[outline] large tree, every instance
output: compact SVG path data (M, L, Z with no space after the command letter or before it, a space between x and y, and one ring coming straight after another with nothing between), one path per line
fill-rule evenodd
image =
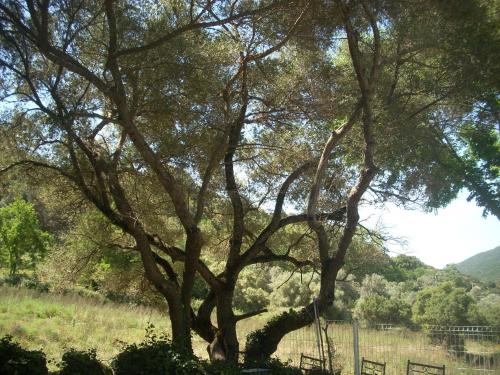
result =
M235 315L232 300L240 272L248 265L284 261L296 267L316 267L321 274L317 308L324 311L334 300L335 283L359 223L358 207L369 188L375 201L421 202L432 208L447 204L465 186L487 211L498 216L498 163L490 149L498 146L498 135L492 131L494 110L479 118L478 111L494 103L497 67L493 65L496 49L472 49L477 38L493 44L498 36L489 8L471 0L456 9L438 1L405 2L397 1L170 1L25 1L5 1L0 7L2 118L2 146L10 152L0 155L3 173L19 168L42 170L46 179L64 180L128 236L115 245L140 254L147 279L167 300L174 344L189 351L191 328L208 342L211 358L237 361L240 348L236 333L236 323L259 312ZM282 315L251 336L245 352L251 360L272 355L283 335L312 322L313 303L296 312ZM204 279L210 291L197 312L190 307L196 273ZM204 262L207 252L221 260L223 271L218 273ZM469 26L479 19L490 27L476 31ZM467 39L455 37L464 24L469 25ZM464 84L458 77L467 75L475 84ZM182 262L182 272L177 272L172 262ZM472 71L476 60L483 64ZM215 309L216 325L210 319Z

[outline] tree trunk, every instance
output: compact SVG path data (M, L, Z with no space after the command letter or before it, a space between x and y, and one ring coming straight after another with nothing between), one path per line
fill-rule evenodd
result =
M312 303L297 312L291 310L283 313L275 318L263 328L253 332L248 336L245 349L245 362L260 362L269 359L272 354L276 351L279 343L286 334L306 326L312 323L314 319L314 306Z
M206 350L208 350L211 361L225 361L234 363L238 363L239 353L239 344L237 336L236 326L237 320L232 308L232 305L235 283L231 285L224 285L224 287L214 291L217 310L217 331L212 341Z
M169 309L169 318L171 323L172 341L173 346L180 352L188 353L192 353L192 346L191 337L189 333L189 327L188 323L185 318L183 305L181 303L179 297L179 301L173 301L170 297L167 301Z

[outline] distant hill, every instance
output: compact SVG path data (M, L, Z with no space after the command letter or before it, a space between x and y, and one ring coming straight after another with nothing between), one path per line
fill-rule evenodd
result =
M496 282L500 282L500 245L494 249L477 254L456 265L459 271L465 274L476 278L482 281L487 282L491 281Z

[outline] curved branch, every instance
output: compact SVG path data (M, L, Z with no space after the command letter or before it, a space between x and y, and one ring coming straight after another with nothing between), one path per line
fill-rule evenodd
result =
M256 316L269 311L267 310L269 309L262 309L243 314L237 315L234 317L236 321L236 322Z
M160 38L142 46L133 47L116 52L115 56L118 57L134 54L151 50L164 44L186 32L205 28L221 26L233 21L246 17L257 15L261 14L278 7L286 2L282 1L276 1L267 6L260 8L243 12L213 21L201 22L192 22L183 26L179 27Z

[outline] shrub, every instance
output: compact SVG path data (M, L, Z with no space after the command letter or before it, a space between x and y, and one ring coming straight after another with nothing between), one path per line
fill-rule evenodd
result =
M112 363L112 367L116 375L144 375L148 374L153 375L163 375L170 374L171 364L172 359L170 355L171 345L166 341L160 340L160 341L137 344L132 344L125 346L122 352L118 354Z
M58 365L60 369L59 375L112 375L111 370L106 367L97 360L95 349L86 351L78 351L74 349L71 349L62 355L62 362Z
M446 282L422 290L418 292L416 301L413 307L413 318L417 324L439 325L448 326L470 324L469 319L472 314L470 314L475 306L475 301L467 293L464 288L456 288L452 282Z
M328 371L330 370L325 370L321 369L317 368L319 369L314 369L307 371L308 375L341 375L341 370L335 370L334 368L333 372Z
M154 327L151 325L146 330L147 332L145 341L139 344L134 344L126 345L121 353L113 360L112 365L116 375L204 375L206 364L195 357L177 352L167 338L163 336L157 337L153 332Z
M275 375L302 375L302 371L298 368L290 366L289 363L284 363L277 359L273 358L264 361L254 362L250 362L246 363L246 367L251 368L256 368L271 369L270 374Z
M42 293L48 293L50 289L50 285L48 283L42 282L35 276L34 277L26 278L22 281L21 286L25 287L26 288L35 290Z
M0 375L47 375L48 373L45 356L42 351L31 351L24 349L18 344L11 341L13 337L9 336L4 336L0 341Z
M388 322L398 324L402 324L406 325L409 324L411 315L410 306L402 301L392 298L380 295L371 295L360 299L359 299L355 307L354 314L358 319L371 325Z
M205 366L205 371L206 375L241 375L242 371L240 367L236 365L228 363L220 362L215 362L213 363L207 363Z

